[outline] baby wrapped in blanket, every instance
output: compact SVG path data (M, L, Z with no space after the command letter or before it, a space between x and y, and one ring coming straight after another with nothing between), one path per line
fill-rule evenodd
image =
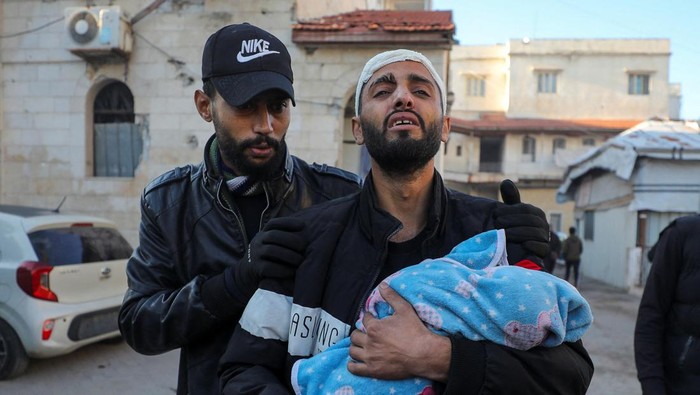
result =
M508 265L505 247L505 234L503 230L491 230L475 236L457 245L447 256L437 259L427 259L418 264L404 268L383 280L412 305L420 318L433 332L444 335L458 334L475 341L485 340L522 350L526 350L539 345L550 347L579 340L591 324L593 319L589 304L570 283L546 273ZM310 358L297 361L293 366L291 381L296 394L332 394L337 395L390 393L401 394L433 394L431 381L420 378L397 380L381 380L353 375L348 370L350 338L347 337L324 351ZM364 330L362 323L363 314L369 313L380 319L394 313L376 288L368 299L356 325L359 330Z

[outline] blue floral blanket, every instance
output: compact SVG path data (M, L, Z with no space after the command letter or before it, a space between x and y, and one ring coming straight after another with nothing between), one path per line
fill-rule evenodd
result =
M589 303L569 283L548 273L508 265L505 247L505 234L503 230L491 230L475 236L459 244L445 258L429 259L396 272L384 280L393 289L411 304L423 322L434 332L443 335L458 334L475 341L485 340L523 350L540 345L550 347L580 339L591 324L593 319ZM433 394L431 381L420 378L400 380L380 380L352 375L347 369L350 341L349 336L314 357L297 361L293 367L291 381L296 394L332 394L336 395L367 394ZM362 316L368 313L381 319L394 313L376 288L367 300L365 308L355 325L363 331Z

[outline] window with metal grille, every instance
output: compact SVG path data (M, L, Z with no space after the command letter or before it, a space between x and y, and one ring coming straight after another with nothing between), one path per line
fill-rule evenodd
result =
M96 96L93 106L94 126L93 146L94 176L103 177L133 177L135 169L140 161L143 148L142 125L135 122L134 105L133 96L129 88L123 83L119 81L114 81L103 87Z

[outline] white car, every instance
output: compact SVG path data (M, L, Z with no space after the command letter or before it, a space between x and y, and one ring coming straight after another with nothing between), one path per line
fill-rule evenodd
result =
M0 206L0 381L20 375L26 368L30 358L43 358L66 354L84 345L111 338L119 338L118 313L127 285L125 268L133 249L110 220L90 216L65 214L50 210L19 206Z

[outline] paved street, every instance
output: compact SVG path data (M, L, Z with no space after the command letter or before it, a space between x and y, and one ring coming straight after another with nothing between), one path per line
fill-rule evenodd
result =
M594 316L594 321L591 327L584 337L584 344L590 354L595 366L595 371L591 385L587 394L592 395L608 395L612 394L641 395L641 388L636 378L636 369L634 364L633 343L634 328L640 296L625 293L597 281L584 278L580 280L579 289L582 294L591 304ZM560 266L554 274L563 276L563 270Z
M97 344L86 347L66 356L45 360L32 360L26 374L12 381L0 383L0 394L44 395L48 394L57 395L92 394L111 395L137 394L142 395L169 395L175 393L178 352L172 352L158 356L142 356L132 351L125 343L115 344ZM633 331L639 297L621 292L599 282L583 278L580 284L580 292L591 302L595 320L591 328L584 338L585 345L590 352L596 368L588 395L624 394L629 395L641 394L633 361ZM554 274L561 276L564 270L558 266Z

